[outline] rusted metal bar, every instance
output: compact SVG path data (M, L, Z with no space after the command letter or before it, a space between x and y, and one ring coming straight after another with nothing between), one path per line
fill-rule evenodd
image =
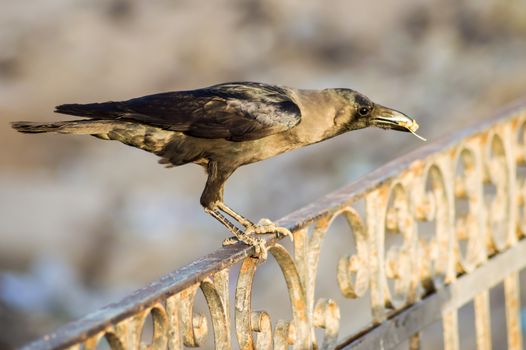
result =
M419 350L421 347L421 343L420 334L416 334L411 337L409 343L409 350Z
M442 311L442 320L444 343L444 350L459 350L459 341L458 316L457 309L447 309Z
M475 298L478 341L479 348L489 348L491 341L489 329L488 288L504 281L505 287L509 345L513 349L521 347L517 272L526 265L526 181L517 174L517 167L526 165L526 101L520 101L491 119L438 140L367 175L361 179L279 220L277 224L291 230L295 237L293 252L289 252L274 238L268 238L267 244L278 265L286 285L292 312L289 320L271 321L271 315L265 311L252 311L252 285L259 263L250 257L253 249L239 244L223 248L167 275L118 302L65 326L25 347L38 350L76 348L81 344L87 349L94 348L104 336L113 349L164 348L201 347L211 327L216 348L273 349L333 349L340 343L340 348L361 349L391 348L403 341L409 341L412 348L419 347L419 332L432 322L442 318L445 349L458 349L457 308ZM347 298L369 298L373 322L365 331L353 335L340 335L340 323L345 321L337 303L331 298L318 296L315 288L322 242L335 219L341 216L346 219L354 239L353 253L340 258L336 274L339 285L334 289ZM152 344L144 344L140 337L145 319L152 314L154 328ZM202 293L207 303L211 322L203 315L192 311L196 293ZM235 264L241 264L234 293L229 292L229 269ZM419 232L418 222L434 222L434 232ZM366 215L360 214L354 207L358 201L365 202ZM491 193L485 191L485 185L492 185L496 190ZM324 335L318 340L315 330L320 328ZM235 311L232 316L229 305L232 301Z
M475 306L475 319L476 341L478 350L491 350L492 343L491 342L490 312L489 301L489 290L487 289L475 296L474 300Z
M520 300L519 277L517 272L511 272L504 280L505 299L506 311L506 320L507 334L508 348L511 350L522 350L522 335L520 317L520 313L521 309L520 304Z

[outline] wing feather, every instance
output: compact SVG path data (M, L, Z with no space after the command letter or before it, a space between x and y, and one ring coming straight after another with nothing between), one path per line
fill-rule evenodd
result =
M266 84L246 82L222 84L196 90L171 92L156 94L133 99L127 101L86 104L69 104L56 107L56 112L95 119L118 119L137 122L162 128L167 130L180 131L190 136L202 138L222 138L233 141L242 141L256 139L288 130L298 124L301 119L301 112L287 88Z

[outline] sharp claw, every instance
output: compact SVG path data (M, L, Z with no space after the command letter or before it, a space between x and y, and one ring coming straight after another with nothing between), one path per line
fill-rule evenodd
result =
M277 227L276 230L276 235L278 238L285 237L289 237L292 243L293 241L294 243L294 237L292 233L287 229L283 227Z

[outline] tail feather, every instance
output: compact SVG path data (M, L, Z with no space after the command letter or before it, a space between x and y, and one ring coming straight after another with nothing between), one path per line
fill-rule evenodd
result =
M127 121L115 120L89 120L80 120L62 121L46 123L21 121L12 122L11 126L18 131L24 133L43 133L52 132L66 134L78 134L91 135L104 140L115 140L131 146L139 148L152 153L159 154L172 139L174 132L165 130L155 127Z
M95 120L75 120L73 121L62 121L46 123L21 121L14 122L10 123L13 128L22 133L41 133L54 132L68 134L101 134L106 133L111 130L113 126L111 121Z

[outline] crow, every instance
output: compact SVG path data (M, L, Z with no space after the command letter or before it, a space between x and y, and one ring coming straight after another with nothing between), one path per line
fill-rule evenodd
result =
M160 157L159 163L169 166L178 166L193 162L205 168L208 176L200 201L206 212L223 224L235 236L225 239L224 246L239 241L254 247L254 256L265 259L267 254L264 240L254 235L272 233L281 236L293 237L286 228L278 227L266 218L255 224L227 206L223 201L224 185L228 178L240 166L263 160L291 150L317 143L347 132L371 126L415 133L418 127L417 122L402 113L375 103L359 92L344 88L333 88L321 90L305 90L254 82L230 82L194 90L159 93L123 101L85 104L65 104L56 107L55 112L84 118L82 119L44 123L19 121L11 123L13 128L23 133L36 133L53 132L67 134L87 134L106 140L116 140L128 145L153 153ZM228 217L233 219L245 229L239 229Z

